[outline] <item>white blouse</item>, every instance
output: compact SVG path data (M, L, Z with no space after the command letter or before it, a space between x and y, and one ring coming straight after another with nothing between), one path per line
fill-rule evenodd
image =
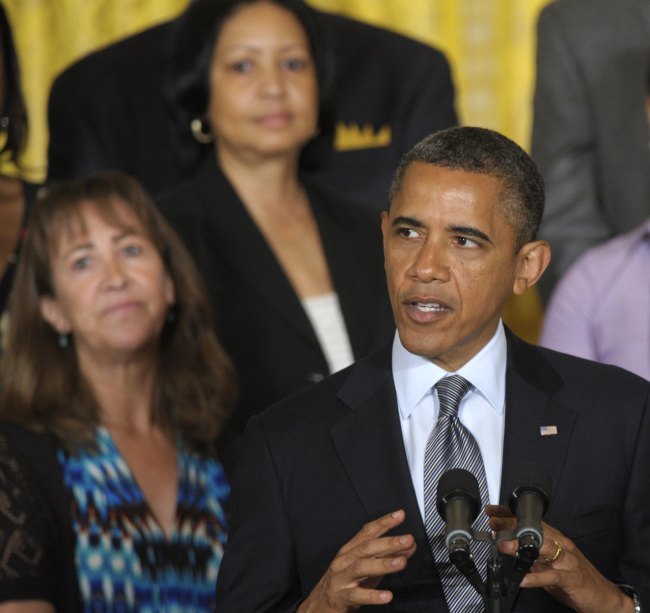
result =
M353 363L354 358L348 334L345 325L337 293L330 293L304 299L302 304L313 327L328 364L330 374L342 369Z

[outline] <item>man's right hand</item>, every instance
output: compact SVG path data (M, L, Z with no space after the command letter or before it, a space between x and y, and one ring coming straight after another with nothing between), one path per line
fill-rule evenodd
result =
M366 524L356 536L341 548L325 574L308 597L298 609L298 613L347 613L355 610L364 605L379 605L389 603L393 597L391 591L374 589L385 575L403 570L416 549L415 541L412 535L383 537L386 532L402 523L406 517L404 511L400 510Z

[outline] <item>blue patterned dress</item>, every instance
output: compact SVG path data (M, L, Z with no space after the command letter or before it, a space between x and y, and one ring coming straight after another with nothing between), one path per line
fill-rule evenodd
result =
M106 428L98 427L95 434L97 451L80 450L74 454L58 451L66 487L72 495L73 528L76 535L75 560L84 610L88 613L110 612L115 613L204 613L213 610L217 575L225 544L227 531L226 517L229 489L223 469L218 461L198 455L188 450L181 444L177 445L178 492L176 522L172 533L167 537L150 510L130 470Z

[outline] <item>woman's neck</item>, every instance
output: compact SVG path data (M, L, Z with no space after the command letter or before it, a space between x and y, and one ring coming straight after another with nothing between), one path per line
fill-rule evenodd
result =
M242 157L217 147L217 157L220 167L246 207L254 216L265 215L280 215L302 210L307 203L304 189L300 183L298 176L299 153L292 155L253 159Z
M100 424L109 428L144 433L150 431L152 427L153 394L158 368L158 361L150 355L124 360L102 360L100 364L95 360L88 360L79 355L79 361L83 375L90 385L99 407L100 415Z

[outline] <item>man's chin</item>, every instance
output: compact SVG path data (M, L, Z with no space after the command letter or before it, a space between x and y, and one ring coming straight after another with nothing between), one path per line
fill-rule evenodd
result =
M400 341L403 347L412 354L429 359L434 359L440 354L440 344L431 342L431 333L424 333L418 334L411 331L405 331L399 330Z

